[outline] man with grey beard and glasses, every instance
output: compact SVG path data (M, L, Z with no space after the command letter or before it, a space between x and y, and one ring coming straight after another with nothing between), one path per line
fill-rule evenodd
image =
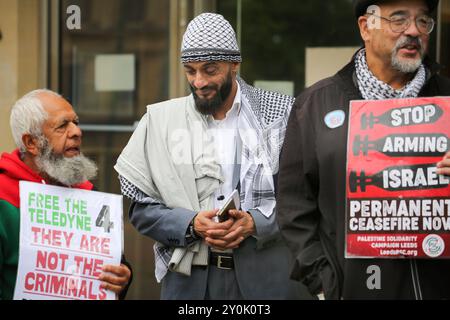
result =
M281 157L277 200L278 206L278 221L283 236L295 257L291 277L304 283L312 294L323 295L328 299L450 299L450 260L388 259L345 259L346 164L349 111L350 100L379 100L403 98L450 96L450 80L438 74L440 67L427 56L430 36L436 24L432 16L438 5L438 0L389 0L381 1L359 0L353 2L360 33L365 46L357 51L349 64L332 77L323 80L304 91L296 100L290 116ZM450 175L450 152L436 165L438 174ZM379 270L380 287L371 286L372 270Z
M8 300L13 298L14 289L16 281L19 253L20 202L19 195L19 181L25 181L65 187L71 187L86 190L93 190L93 184L87 180L94 178L97 173L97 167L95 163L84 156L81 152L82 133L78 125L78 117L69 103L58 94L48 90L37 90L27 94L16 102L12 109L10 121L13 137L18 149L10 154L4 153L0 159L0 300ZM99 278L102 282L102 288L116 293L120 298L124 298L131 279L131 268L122 258L123 262L120 266L105 265Z

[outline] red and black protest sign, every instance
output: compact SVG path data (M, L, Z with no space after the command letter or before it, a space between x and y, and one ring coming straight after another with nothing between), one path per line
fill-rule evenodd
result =
M450 125L450 98L417 98L374 101L352 101L350 108L347 158L346 209L346 258L403 258L407 257L428 258L450 258L450 177L438 175L436 165L449 149Z

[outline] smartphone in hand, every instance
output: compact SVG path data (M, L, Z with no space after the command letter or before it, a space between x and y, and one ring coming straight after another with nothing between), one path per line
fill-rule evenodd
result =
M217 215L219 222L223 222L229 219L229 213L228 215L229 210L240 209L240 201L239 192L235 189L230 196L227 199L222 207L217 214Z

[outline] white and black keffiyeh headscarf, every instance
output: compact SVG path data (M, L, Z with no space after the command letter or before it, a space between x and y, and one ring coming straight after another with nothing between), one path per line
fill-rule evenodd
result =
M426 81L426 70L423 63L419 68L413 80L408 83L403 89L397 90L386 83L376 78L374 74L370 70L367 64L366 55L366 49L362 49L356 54L355 61L356 73L359 90L364 99L369 100L378 100L402 98L417 98Z
M221 15L212 13L203 13L192 20L189 24L183 38L181 50L181 62L185 63L203 61L219 61L242 62L241 54L237 42L235 33L229 22Z

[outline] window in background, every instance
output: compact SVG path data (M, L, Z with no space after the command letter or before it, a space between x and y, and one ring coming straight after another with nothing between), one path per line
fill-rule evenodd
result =
M322 47L358 47L361 43L357 29L356 19L354 18L351 1L347 0L330 0L318 2L313 0L300 1L296 0L268 0L262 1L256 0L217 1L218 12L224 15L237 30L241 29L241 48L243 59L241 73L244 79L251 84L258 80L281 81L294 82L294 92L296 96L305 87L306 69L306 54L307 48ZM238 18L239 6L241 6L240 20Z
M440 29L441 27L440 56L440 62L444 67L442 74L450 78L450 54L449 56L450 48L450 0L441 0L441 24Z
M168 99L169 82L170 12L170 1L148 0L61 0L59 12L61 33L59 81L61 93L71 101L80 118L83 131L83 152L98 163L99 169L98 179L94 183L99 191L120 194L120 188L116 173L112 167L131 136L134 124L145 114L147 105ZM159 287L156 283L153 272L153 243L150 239L139 234L127 220L129 203L126 199L124 203L125 235L125 252L134 269L134 281L127 298L132 299L159 299ZM65 27L66 11L70 5L80 6L82 19L81 30L69 30Z

